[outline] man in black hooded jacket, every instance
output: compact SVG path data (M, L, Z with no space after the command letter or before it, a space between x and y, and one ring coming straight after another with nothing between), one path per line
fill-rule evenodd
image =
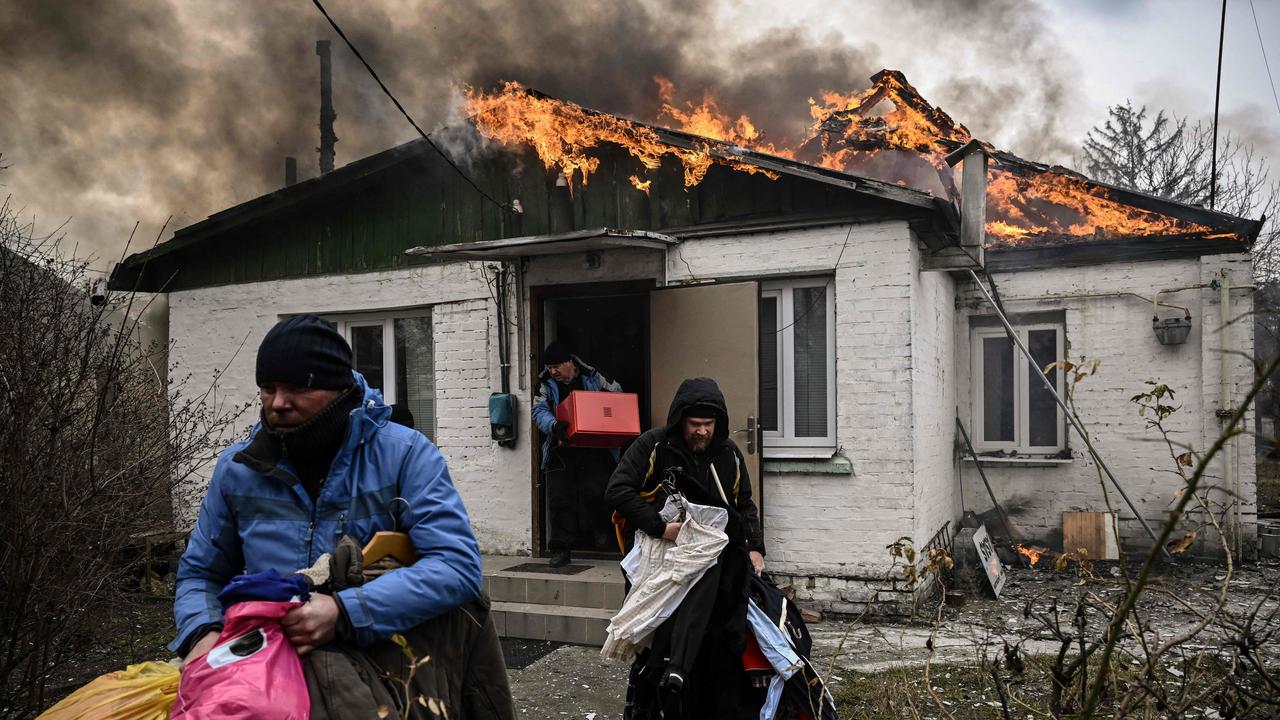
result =
M749 573L760 574L764 568L764 544L743 455L729 437L727 405L718 385L710 378L685 379L673 399L665 426L653 428L639 437L625 453L609 482L605 500L627 521L619 539L626 543L635 529L674 541L681 523L665 523L659 515L667 494L662 483L669 482L692 503L722 507L729 511L728 542L716 564L695 585L672 616L655 632L649 649L638 655L630 674L625 719L715 718L729 720L758 716L759 708L747 708L750 684L740 660L747 641L746 609Z

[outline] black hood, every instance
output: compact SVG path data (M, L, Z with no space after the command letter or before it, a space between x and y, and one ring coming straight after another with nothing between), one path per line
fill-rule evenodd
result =
M714 408L717 421L711 447L718 447L729 435L729 423L726 400L714 379L702 377L686 379L681 383L672 401L667 418L668 436L682 438L683 434L680 426L685 411L695 406L704 405Z

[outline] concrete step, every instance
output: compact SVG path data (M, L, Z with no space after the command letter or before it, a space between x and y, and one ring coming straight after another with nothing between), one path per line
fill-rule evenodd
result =
M492 601L495 620L500 636L594 645L602 645L608 623L621 606L625 595L622 575L616 560L575 560L567 568L550 569L545 558L485 556L483 560L484 589Z
M493 602L491 612L500 636L505 637L554 641L601 647L605 639L607 627L615 612L607 609L549 605L533 603Z

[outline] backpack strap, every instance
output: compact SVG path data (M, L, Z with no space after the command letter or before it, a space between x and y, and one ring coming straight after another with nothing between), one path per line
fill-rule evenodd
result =
M625 517L615 509L610 516L615 530L615 537L621 552L626 552L625 533L627 522ZM656 444L650 454L648 468L640 486L642 488L654 475L657 451L660 445ZM646 492L641 489L640 497L650 504L654 502L655 496L661 488L661 484Z
M656 443L649 456L648 468L640 486L642 488L654 475L656 460L656 455L659 447ZM652 504L654 497L661 487L661 484L657 484L650 490L646 492L641 489L640 494L641 498Z
M710 471L720 495L720 496L728 508L732 508L726 496L725 492L717 471L713 461L710 466ZM735 482L735 500L737 485Z
M741 466L738 453L735 451L733 455L735 463L735 477L733 485L733 494L736 502L739 495L741 476Z

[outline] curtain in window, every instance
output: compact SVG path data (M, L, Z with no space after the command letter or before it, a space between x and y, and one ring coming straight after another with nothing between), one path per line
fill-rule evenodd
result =
M987 442L1013 442L1015 438L1015 419L1014 404L1015 382L1013 356L1013 345L1008 337L987 337L982 339L983 405L983 440Z
M1046 389L1033 368L1028 367L1028 395L1029 447L1057 447L1058 441L1057 406L1052 394ZM1057 361L1057 331L1052 329L1029 330L1027 340L1028 349L1036 365L1042 370L1049 364ZM1057 370L1046 373L1048 379L1056 385L1057 379Z
M761 422L764 430L775 431L779 430L778 413L779 369L778 364L778 297L763 297L760 303L759 316L759 350L760 354L759 365L761 391L760 402Z
M827 363L827 325L826 286L793 289L794 337L795 437L826 437L828 412Z
M405 405L413 416L416 429L434 440L435 434L435 397L432 328L430 316L394 319L394 325L397 403Z

